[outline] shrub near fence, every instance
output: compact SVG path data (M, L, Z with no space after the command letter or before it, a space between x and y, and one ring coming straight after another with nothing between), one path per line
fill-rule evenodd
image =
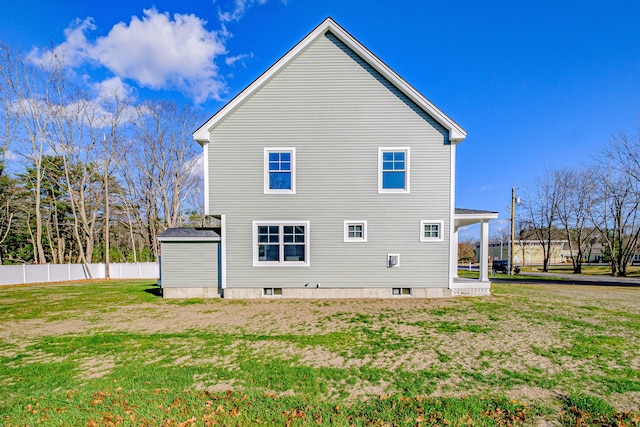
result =
M0 285L20 284L80 280L91 278L98 279L104 279L106 275L105 263L88 264L90 276L84 264L56 264L26 265L0 266ZM144 263L109 263L110 277L114 279L157 279L159 276L159 270L158 263L154 262L148 262Z

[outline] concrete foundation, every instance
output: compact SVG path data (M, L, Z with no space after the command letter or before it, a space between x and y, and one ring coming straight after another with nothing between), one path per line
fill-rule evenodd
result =
M162 288L163 298L177 299L198 298L219 298L220 296L217 288L205 287L194 287L190 288L184 287L171 287L167 288Z
M271 299L275 298L302 299L341 299L418 298L447 298L455 296L490 296L490 282L469 281L462 283L455 283L449 288L411 288L411 295L393 295L393 288L281 288L281 295L264 295L263 288L232 288L223 290L223 298L228 299ZM176 299L197 298L221 298L217 288L208 287L204 288L181 288L174 287L172 288L163 288L163 297Z
M224 290L224 298L229 299L248 299L271 298L315 299L350 299L409 298L444 298L452 296L450 288L411 288L411 295L393 295L392 288L313 288L309 289L305 288L282 288L282 295L263 295L263 288L233 288Z

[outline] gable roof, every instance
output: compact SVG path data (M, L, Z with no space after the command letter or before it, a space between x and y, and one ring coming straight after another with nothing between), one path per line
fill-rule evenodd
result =
M401 92L418 105L421 109L449 131L449 141L456 144L466 138L466 131L459 125L440 110L352 36L332 19L328 17L310 33L295 46L201 126L193 134L194 139L201 144L209 141L209 131L238 107L249 97L271 79L275 74L289 63L317 39L330 32L391 83Z

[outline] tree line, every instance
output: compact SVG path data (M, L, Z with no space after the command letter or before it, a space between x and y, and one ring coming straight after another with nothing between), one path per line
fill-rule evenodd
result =
M620 131L606 144L596 150L592 164L579 168L566 168L546 171L522 189L523 204L519 211L517 223L519 227L518 237L523 240L536 240L543 248L543 270L548 271L553 240L567 240L574 273L581 273L583 260L587 259L590 252L596 243L601 246L603 255L614 276L626 276L628 267L632 262L634 254L640 251L640 125L634 135Z
M83 88L65 65L65 60L56 53L37 59L0 42L0 227L0 264L37 263L91 263L117 261L151 261L157 259L159 252L157 236L165 228L183 225L203 225L202 180L197 161L201 151L193 141L191 133L203 120L197 108L166 100L137 102L121 90L95 90Z

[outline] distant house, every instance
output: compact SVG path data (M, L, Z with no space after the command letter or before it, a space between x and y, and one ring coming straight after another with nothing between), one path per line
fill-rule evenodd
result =
M161 278L164 297L196 297L221 295L227 298L351 298L436 297L489 294L488 266L488 221L498 213L454 208L456 148L467 133L329 17L197 130L193 137L203 146L205 174L205 213L220 220L220 230L166 231L160 235L162 257ZM457 251L458 227L481 222L480 235L483 258L479 280L460 280L457 276Z
M514 240L514 265L534 265L543 264L544 258L544 252L541 242L537 240ZM569 241L565 240L552 240L550 247L550 255L549 262L552 264L567 263L571 263L572 256L577 256L577 247L570 248ZM605 249L601 243L593 243L583 251L583 263L606 263ZM501 242L493 242L489 244L489 254L492 260L503 259L508 259L510 249L508 240ZM635 253L630 261L632 265L640 264L640 253ZM480 246L476 244L476 249Z
M514 265L531 265L542 264L544 259L544 252L541 242L537 240L514 240ZM567 240L552 240L550 247L550 256L549 260L551 264L571 262L571 251ZM489 244L489 253L492 259L509 259L510 242L506 241L504 242L493 242ZM576 253L575 248L572 252Z

